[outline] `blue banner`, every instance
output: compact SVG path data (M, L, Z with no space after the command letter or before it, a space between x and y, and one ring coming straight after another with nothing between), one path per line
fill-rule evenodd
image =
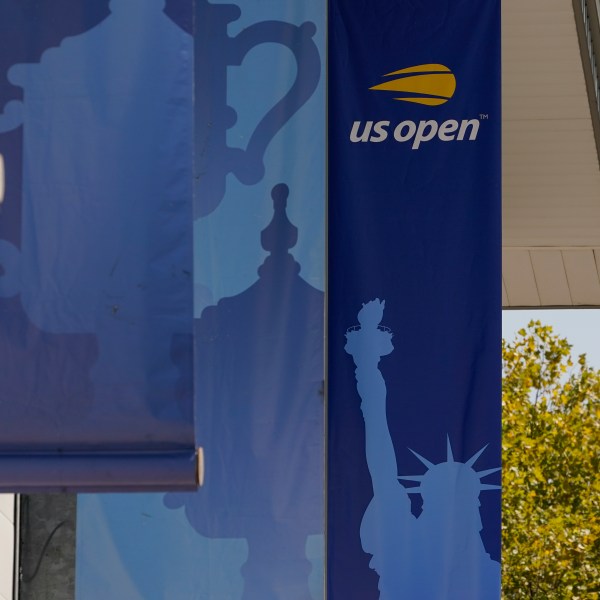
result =
M1 491L193 489L198 479L192 397L193 266L192 262L193 80L192 5L154 0L105 0L91 3L74 0L41 3L30 0L0 1L0 151L3 162L0 204L0 485Z
M194 394L199 444L205 449L205 483L197 492L131 495L81 495L78 500L76 596L85 600L104 599L202 598L239 600L323 599L324 583L324 423L325 87L322 59L325 55L325 4L321 1L245 0L241 2L195 0L195 7L194 318Z
M328 424L328 597L332 600L497 600L500 596L500 325L501 315L500 222L500 6L498 0L478 2L428 2L331 0L329 18L329 169Z

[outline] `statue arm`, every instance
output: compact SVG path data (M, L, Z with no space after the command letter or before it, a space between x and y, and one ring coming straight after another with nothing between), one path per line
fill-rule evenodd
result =
M408 497L403 486L399 483L397 478L398 470L395 452L387 421L386 406L386 398L387 394L385 382L380 371L376 369L366 377L359 377L357 372L357 388L362 401L361 408L365 424L365 449L367 463L371 477L375 497L389 497L391 487L395 496L400 492L408 501Z
M384 378L378 366L380 358L392 352L393 348L391 330L379 326L385 306L385 301L380 301L378 298L364 304L358 314L359 327L350 328L346 334L346 352L352 356L356 367L355 373L357 384L357 390L361 399L361 409L365 424L365 448L367 464L371 476L375 502L383 501L385 506L393 499L402 498L410 512L410 501L405 489L398 481L396 456L387 421L386 405L387 397L387 390Z

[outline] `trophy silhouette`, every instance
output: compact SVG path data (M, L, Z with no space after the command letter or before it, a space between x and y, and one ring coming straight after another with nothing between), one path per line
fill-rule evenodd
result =
M164 14L165 0L110 0L111 14L95 27L44 52L39 63L14 65L8 72L8 81L24 90L24 99L9 102L0 116L0 133L23 126L23 188L20 249L6 240L0 240L0 298L19 294L26 314L37 327L49 333L92 333L98 337L99 355L92 374L95 381L111 387L106 394L132 396L131 380L148 382L146 395L169 395L179 376L170 359L173 338L191 330L192 298L192 195L196 197L196 211L199 216L212 212L224 195L226 174L233 173L244 184L256 183L264 176L263 155L272 138L313 93L320 77L320 59L312 37L316 28L311 22L298 26L276 20L256 23L232 38L227 35L227 24L241 16L238 6L210 4L205 0L195 2L196 32L194 40ZM226 130L235 122L235 112L227 104L226 76L229 65L239 65L251 49L262 43L276 43L292 50L298 66L295 82L284 97L258 122L245 150L226 146ZM192 133L195 118L195 168Z
M287 185L279 184L273 188L274 217L261 236L262 247L270 253L259 269L259 280L239 295L223 299L204 310L195 328L195 377L199 442L205 448L206 474L204 486L194 494L166 494L165 505L173 509L184 507L189 522L200 534L212 538L246 538L248 542L248 559L242 569L245 584L243 600L311 599L307 581L311 568L305 553L307 536L322 533L324 524L322 488L324 459L323 352L323 324L324 294L299 277L300 266L288 251L296 245L297 231L286 216Z
M97 406L123 404L131 418L122 427L141 428L135 417L135 406L150 405L163 415L170 412L180 375L171 360L173 337L191 331L193 304L192 265L193 39L164 14L165 0L110 0L110 15L85 33L64 39L59 46L45 50L38 63L18 64L8 69L8 81L23 90L23 100L9 102L0 116L0 133L22 126L23 149L20 247L0 239L0 298L18 295L28 318L41 331L53 334L94 334L98 341L98 357L91 372Z

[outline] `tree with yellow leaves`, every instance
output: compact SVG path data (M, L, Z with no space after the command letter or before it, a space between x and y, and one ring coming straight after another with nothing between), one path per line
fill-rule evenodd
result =
M600 600L600 372L587 365L584 354L573 360L568 342L552 333L552 328L535 321L519 331L513 342L503 341L503 594L504 600Z

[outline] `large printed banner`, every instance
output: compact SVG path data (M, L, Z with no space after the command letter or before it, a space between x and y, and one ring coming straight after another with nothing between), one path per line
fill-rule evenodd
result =
M197 485L196 445L192 401L192 329L193 325L192 206L193 52L191 3L150 0L55 1L0 0L0 371L0 491L191 489Z
M76 597L83 600L125 599L138 600L204 598L213 600L318 600L324 597L324 334L325 160L325 84L324 80L325 6L323 0L185 1L195 9L194 60L195 85L194 292L194 392L199 444L205 449L205 483L198 491L160 494L81 495L78 499Z
M329 19L329 334L328 600L497 600L500 596L500 260L500 105L499 0L475 2L376 0L369 2L331 0Z

